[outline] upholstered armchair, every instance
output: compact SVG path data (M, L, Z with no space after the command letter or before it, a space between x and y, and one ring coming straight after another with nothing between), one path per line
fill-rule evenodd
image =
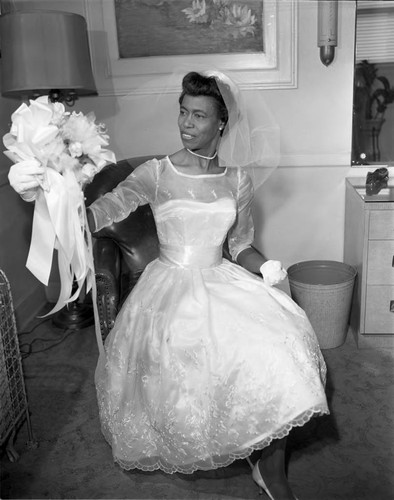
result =
M153 215L149 205L143 205L133 212L124 220L107 227L93 234L94 242L93 252L96 273L97 293L97 301L101 333L104 340L113 326L117 314L124 300L133 288L148 263L158 257L159 253L158 239ZM138 166L154 156L145 156L129 158L107 166L97 174L92 182L85 188L86 206L88 206L99 197L113 189L117 184L123 180ZM224 256L231 260L227 247L224 248ZM156 158L163 157L156 154Z
M93 250L96 274L97 292L97 303L99 315L101 333L104 340L113 326L117 314L124 300L135 285L147 264L157 257L159 253L157 234L152 212L149 205L143 205L133 212L124 220L104 228L100 231L93 234L94 243ZM135 157L109 165L99 172L91 183L85 189L85 202L87 206L104 194L112 190L117 184L123 180L138 166L152 157Z

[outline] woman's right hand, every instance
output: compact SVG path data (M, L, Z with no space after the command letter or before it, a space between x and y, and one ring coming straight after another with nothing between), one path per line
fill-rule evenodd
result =
M12 188L26 201L32 201L36 199L38 187L44 183L45 169L41 163L34 159L30 159L28 160L21 161L11 166L8 176L9 182Z

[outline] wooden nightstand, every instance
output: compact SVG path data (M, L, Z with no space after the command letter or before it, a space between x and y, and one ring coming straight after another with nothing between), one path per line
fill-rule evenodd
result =
M351 329L356 339L358 347L394 347L394 182L390 180L387 187L381 189L378 193L368 194L365 185L365 178L346 178L346 199L345 222L344 262L353 265L358 271L352 306L350 323Z

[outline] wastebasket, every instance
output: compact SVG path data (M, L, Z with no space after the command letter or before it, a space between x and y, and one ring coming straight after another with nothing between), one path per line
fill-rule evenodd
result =
M292 298L306 313L314 329L321 349L335 348L343 344L346 339L354 285L357 273L356 269L349 265L341 262L326 260L314 260L297 263L288 268L289 285Z

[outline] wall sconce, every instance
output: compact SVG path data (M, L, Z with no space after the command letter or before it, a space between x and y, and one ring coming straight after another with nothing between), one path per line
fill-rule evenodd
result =
M335 48L337 45L338 19L338 0L318 0L318 47L320 47L320 58L322 63L326 66L331 64L335 55Z
M16 97L24 99L35 98L41 95L48 95L52 101L62 101L69 105L73 105L78 96L97 95L91 65L86 22L83 16L72 13L56 11L38 11L16 11L0 16L0 25L2 56L2 79L1 94L6 97Z

